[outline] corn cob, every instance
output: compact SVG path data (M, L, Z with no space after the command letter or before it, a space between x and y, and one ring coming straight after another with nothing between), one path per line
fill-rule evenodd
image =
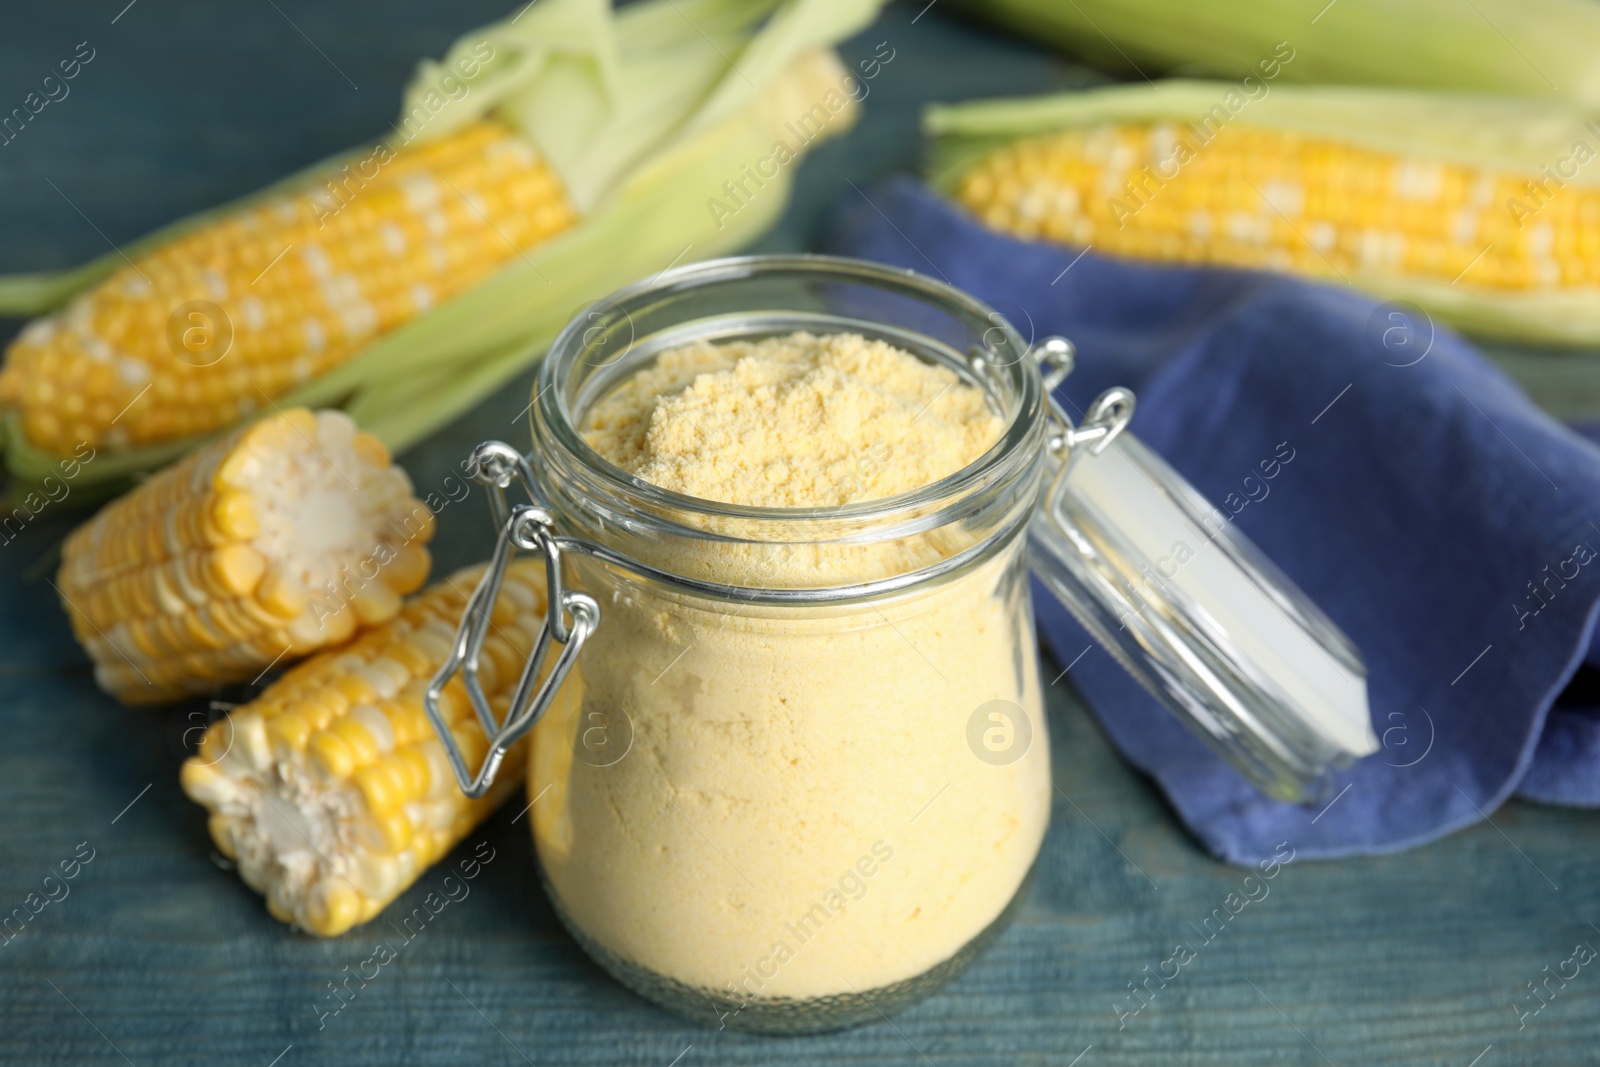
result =
M1600 283L1600 190L1580 190L1558 201L1539 223L1522 229L1505 203L1524 199L1541 174L1506 173L1371 150L1334 140L1271 130L1228 127L1202 143L1191 126L1132 124L1103 126L1019 142L987 159L961 179L959 200L991 226L1026 238L1044 238L1142 258L1285 270L1331 279L1365 268L1450 281L1472 265L1462 280L1473 286L1509 289L1559 288ZM1178 180L1164 182L1134 169L1178 154L1193 158Z
M100 456L75 481L81 501L164 464L271 399L282 406L341 407L393 449L402 449L455 418L535 359L576 308L683 257L721 255L757 237L783 212L794 167L782 167L731 214L707 211L707 198L738 182L782 140L787 161L850 126L856 110L846 73L828 47L868 23L881 0L644 0L613 12L607 0L545 0L462 37L440 61L419 64L391 140L319 164L237 204L182 220L123 249L71 272L0 277L0 315L59 313L24 332L0 373L5 458L14 499L42 483L76 447L97 447ZM827 101L821 129L804 121Z
M1600 125L1585 126L1578 114L1534 104L1479 99L1456 102L1432 94L1282 88L1233 114L1219 103L1233 87L1194 82L1083 93L1068 101L978 105L929 113L930 127L944 136L940 183L988 226L1011 234L1146 259L1289 271L1415 302L1440 318L1482 335L1587 344L1600 339L1600 165L1589 175L1582 164L1600 155ZM1408 119L1414 121L1409 139L1395 135Z
M217 430L346 360L359 348L486 276L510 258L572 225L576 216L555 176L526 140L498 121L477 121L444 139L371 157L376 174L368 180L347 166L338 186L305 189L271 198L132 261L53 316L34 321L10 347L0 377L0 401L16 408L31 442L62 454L85 442L94 448L152 444Z
M447 655L481 567L458 572L413 599L395 619L340 649L326 651L292 669L255 700L208 727L197 754L186 761L180 775L184 792L210 812L209 829L219 851L236 862L245 882L266 896L271 915L321 936L334 936L372 918L520 786L525 764L525 741L511 749L489 795L473 801L462 794L422 706L422 692ZM481 679L497 714L502 716L545 615L543 562L525 559L510 566L483 651ZM457 679L444 689L444 710L468 764L475 766L488 750L483 732Z
M1382 0L1238 0L1224 4L1178 0L960 0L962 8L1064 48L1096 64L1135 77L1171 73L1218 77L1259 75L1277 47L1289 43L1295 58L1275 75L1296 82L1408 86L1565 98L1587 105L1600 104L1600 71L1592 60L1600 46L1600 9L1585 0Z
M266 418L200 449L102 510L65 541L57 588L80 641L92 656L99 685L125 703L156 703L257 676L273 663L348 640L358 627L386 622L400 609L400 595L418 588L428 573L433 516L413 495L405 472L392 464L384 446L341 412L295 409Z

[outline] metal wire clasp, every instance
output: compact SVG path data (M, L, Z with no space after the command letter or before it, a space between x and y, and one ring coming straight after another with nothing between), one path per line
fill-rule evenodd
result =
M1099 455L1126 428L1134 413L1135 397L1131 391L1122 387L1108 388L1096 398L1084 414L1081 425L1075 425L1055 397L1054 390L1074 369L1076 349L1072 342L1065 337L1051 336L1041 340L1029 350L1029 354L1040 366L1044 388L1054 422L1048 433L1047 445L1052 455L1069 462L1077 447L1087 447L1091 455Z
M469 473L489 489L492 515L499 532L495 550L488 567L468 601L448 658L432 679L423 697L424 709L448 757L461 790L469 797L480 797L488 790L507 751L537 723L565 678L582 647L598 625L601 611L594 598L564 586L559 542L551 513L538 504L528 459L504 442L485 442L473 451ZM540 552L544 557L547 581L547 613L503 720L496 717L479 678L480 657L508 565L517 550ZM476 773L469 769L441 708L439 700L447 684L459 672L468 698L489 743L488 752ZM520 481L531 503L509 506L506 491L513 481ZM544 672L552 641L562 645L548 673Z

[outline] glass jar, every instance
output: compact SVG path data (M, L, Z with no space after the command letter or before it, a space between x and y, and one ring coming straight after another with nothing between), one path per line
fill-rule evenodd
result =
M533 457L492 442L476 452L480 477L496 488L497 553L428 704L459 671L493 745L481 768L468 768L446 730L440 733L464 790L482 793L509 745L532 728L528 809L544 883L559 915L593 957L635 991L716 1027L792 1032L842 1027L877 1018L948 979L1000 926L1018 898L1044 837L1051 806L1050 758L1028 584L1029 562L1117 657L1265 789L1300 796L1361 746L1323 727L1305 699L1360 682L1359 660L1331 624L1226 528L1182 572L1149 581L1148 554L1204 504L1125 432L1133 397L1110 390L1075 427L1048 392L1071 367L1071 345L1058 339L1030 348L1002 317L960 291L914 274L850 260L803 256L728 259L672 270L594 305L552 344L531 407ZM664 352L694 341L754 340L796 332L864 334L946 368L983 392L1006 426L999 440L972 465L909 494L830 508L759 509L690 498L646 484L604 461L578 429L595 402ZM497 715L476 687L475 662L501 571L513 550L545 554L552 611L509 709ZM508 508L503 490L520 481L532 503Z

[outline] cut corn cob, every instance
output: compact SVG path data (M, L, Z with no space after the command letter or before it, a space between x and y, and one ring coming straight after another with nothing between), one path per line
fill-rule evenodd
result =
M246 883L266 896L270 913L320 936L334 936L372 918L520 786L526 764L525 741L512 748L488 795L475 801L462 794L422 706L422 693L447 656L468 598L482 572L481 566L454 574L410 602L395 619L340 649L328 650L288 672L256 699L209 727L197 754L186 761L180 776L185 793L210 812L209 829L220 852L235 861ZM525 558L509 567L481 658L481 680L497 714L502 716L545 617L543 561ZM488 744L457 677L444 691L443 707L469 767L481 762Z
M97 448L158 443L219 429L348 359L356 350L489 274L511 257L571 226L576 216L557 179L526 140L498 121L476 121L446 138L370 157L370 179L359 164L326 184L268 199L133 260L58 313L32 323L10 347L0 378L0 401L17 409L30 442L62 454L83 443Z
M157 703L255 677L273 663L348 640L359 626L379 625L400 611L400 596L419 587L427 576L433 519L383 445L341 412L293 409L256 422L191 454L100 512L66 539L57 587L78 638L91 655L99 685L126 703Z
M1600 173L1586 175L1581 164L1600 155L1600 124L1585 125L1580 115L1529 103L1477 100L1455 103L1437 95L1349 90L1278 89L1270 98L1230 111L1227 84L1170 83L1155 90L1102 89L1068 101L981 105L930 112L929 126L945 136L941 180L947 190L988 225L1008 233L1145 259L1283 270L1413 301L1441 318L1479 334L1587 344L1600 337ZM1393 135L1405 119L1435 119L1416 123L1408 140Z
M867 25L881 0L642 0L613 13L607 0L545 0L463 37L439 62L423 62L408 88L393 141L344 154L230 207L183 220L124 249L73 271L0 278L0 313L16 315L65 310L23 334L0 376L10 493L21 500L81 444L100 450L76 481L75 499L84 500L166 463L270 398L282 406L341 407L392 448L403 449L460 414L538 357L576 308L685 256L721 255L757 237L783 212L794 167L755 181L749 168L776 156L783 163L850 126L856 111L845 72L828 46ZM707 210L727 184L743 191L732 212Z

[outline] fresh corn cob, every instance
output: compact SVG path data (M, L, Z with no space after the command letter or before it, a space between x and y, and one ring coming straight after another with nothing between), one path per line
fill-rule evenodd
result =
M0 376L10 493L17 500L58 470L62 456L97 441L98 457L76 480L76 499L88 500L176 457L270 400L282 406L341 407L393 449L403 449L469 408L536 358L574 310L625 283L683 258L721 255L755 238L780 216L794 168L780 165L753 190L750 169L782 143L784 164L851 125L855 111L847 74L828 47L869 23L881 0L642 0L613 13L607 0L543 0L462 38L440 62L424 62L408 87L394 138L313 167L239 203L184 220L122 250L71 272L0 278L0 314L60 313L23 333ZM730 182L750 196L733 210L707 210Z
M930 112L929 127L942 136L939 183L989 226L1015 235L1154 260L1284 270L1415 302L1435 316L1481 334L1547 342L1600 342L1600 176L1582 165L1600 154L1600 124L1585 125L1581 114L1533 103L1361 90L1279 88L1271 96L1233 109L1221 103L1233 88L1226 83L1181 82L1078 94L1070 100L981 105Z
M57 588L79 640L92 656L99 685L127 704L157 703L255 677L275 662L348 640L358 627L381 624L401 610L400 596L421 586L431 565L425 545L433 533L434 515L412 495L406 472L392 465L386 447L340 412L293 409L256 422L202 448L105 508L64 542Z
M208 810L211 836L250 886L265 895L271 915L321 936L334 936L372 918L520 786L526 759L524 741L512 748L488 796L473 801L462 794L422 705L422 693L449 653L466 601L482 572L481 567L459 572L423 592L387 624L295 667L251 702L209 727L197 754L185 762L180 781L187 795ZM502 717L545 616L543 562L527 558L510 565L483 650L480 678L497 714ZM455 739L472 767L482 760L488 744L457 678L444 691L443 705Z
M961 0L962 8L1060 46L1094 63L1136 77L1170 73L1194 76L1258 76L1279 45L1291 45L1295 58L1276 75L1294 82L1392 85L1566 98L1585 105L1600 104L1600 69L1593 60L1600 47L1600 8L1586 0L1341 0L1235 0L1207 3L1173 0Z
M1450 281L1472 261L1471 285L1511 289L1558 288L1600 280L1600 190L1578 190L1542 224L1522 231L1504 203L1526 196L1524 185L1540 176L1493 171L1367 150L1332 139L1231 126L1203 144L1192 128L1130 123L1076 130L1018 143L987 159L964 177L957 193L962 203L993 227L1027 238L1041 237L1108 252L1157 259L1279 269L1330 279L1366 267ZM1144 163L1177 152L1193 156L1194 163L1170 189L1128 174L1127 162ZM1559 225L1566 239L1557 245L1553 235Z
M34 321L9 348L0 378L0 402L16 408L30 442L63 454L82 443L98 448L159 443L227 427L291 389L339 365L364 345L480 280L509 259L572 225L576 216L555 175L525 140L500 121L475 121L444 139L373 156L371 179L347 166L338 186L312 187L272 197L131 261L54 315Z

